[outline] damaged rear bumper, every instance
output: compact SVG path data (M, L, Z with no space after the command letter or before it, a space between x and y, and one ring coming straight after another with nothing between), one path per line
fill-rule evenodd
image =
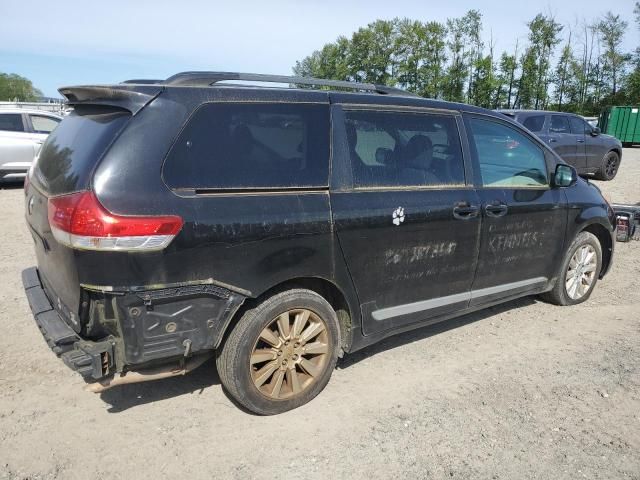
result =
M93 325L94 332L89 339L76 332L65 320L49 298L56 295L45 287L36 267L23 271L22 276L25 292L36 323L49 347L73 370L81 374L88 383L99 381L102 386L142 381L185 373L202 362L197 358L211 353L219 344L229 322L246 297L236 292L211 284L173 286L169 288L92 291L87 292L89 318L85 320L85 325Z
M22 272L22 280L26 295L34 318L46 342L56 355L61 358L66 365L83 376L88 381L99 379L109 375L113 370L115 341L110 339L98 342L84 340L64 321L53 307L43 288L36 268L30 268Z

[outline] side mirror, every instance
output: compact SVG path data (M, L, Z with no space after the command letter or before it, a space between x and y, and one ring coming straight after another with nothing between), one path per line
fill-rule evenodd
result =
M591 131L591 135L595 137L596 136L600 135L601 131L599 127L593 127Z
M555 171L554 178L554 186L559 187L569 187L576 184L578 176L576 169L571 166L564 164L558 164Z

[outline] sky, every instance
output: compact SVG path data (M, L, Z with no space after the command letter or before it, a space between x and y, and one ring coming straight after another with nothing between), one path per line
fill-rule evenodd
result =
M208 70L289 74L295 62L341 35L350 36L353 31L377 19L404 17L424 21L444 21L448 18L461 16L470 9L479 9L483 16L485 43L492 36L497 52L513 49L517 39L522 46L526 41L527 23L538 13L550 14L576 33L584 20L590 21L610 10L630 22L623 48L630 51L640 44L640 33L634 23L632 0L590 0L522 1L418 0L265 0L261 1L141 0L99 2L88 0L0 0L0 72L19 74L28 78L47 96L58 96L57 88L68 85L113 83L133 78L166 78L179 71Z

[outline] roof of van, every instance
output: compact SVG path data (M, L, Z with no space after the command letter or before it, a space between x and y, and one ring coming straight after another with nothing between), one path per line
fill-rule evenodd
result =
M329 103L367 104L416 107L481 113L496 116L497 112L465 104L425 98L402 89L369 83L365 83L304 77L231 72L181 72L164 80L148 79L134 79L111 85L94 85L67 87L59 88L60 93L67 98L69 104L76 105L84 103L114 105L127 109L135 114L165 89L200 90L204 88L227 92L240 100L246 95L252 97L266 93L272 98L277 98L279 93L290 98L293 93L308 98L323 98ZM275 87L274 84L286 84L286 87Z

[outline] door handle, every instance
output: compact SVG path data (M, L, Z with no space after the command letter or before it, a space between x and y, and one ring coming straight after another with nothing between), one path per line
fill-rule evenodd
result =
M585 143L585 140L583 139L578 139L577 142L580 143Z
M557 140L553 138L550 138L549 141L549 143L553 143L557 142Z
M454 218L462 220L466 220L477 217L479 212L479 207L465 202L461 202L454 205L453 210L453 214Z
M501 217L505 215L508 211L508 206L503 203L493 203L485 206L485 212L487 216L494 217Z

